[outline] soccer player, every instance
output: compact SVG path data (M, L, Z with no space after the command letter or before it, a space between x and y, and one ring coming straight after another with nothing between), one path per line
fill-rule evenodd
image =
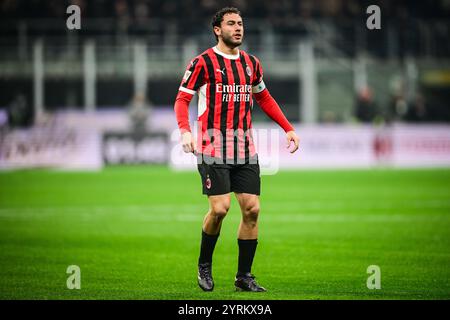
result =
M227 7L217 11L212 20L213 32L217 41L217 45L207 50L190 61L181 83L174 107L178 124L182 137L183 152L196 154L203 187L203 194L208 195L209 209L203 221L201 246L198 264L198 285L205 291L212 291L214 287L212 275L212 256L221 229L221 225L230 207L231 197L229 193L234 192L241 209L242 217L238 231L238 245L239 249L238 266L235 282L236 290L258 292L267 290L256 282L251 269L257 245L260 185L260 169L251 131L252 126L251 117L253 106L253 97L267 115L283 128L286 133L288 149L294 143L291 154L298 149L299 139L278 105L265 86L263 79L263 71L260 61L255 57L237 48L243 43L244 27L240 11L235 8ZM191 133L188 110L189 104L194 94L198 94L198 133L196 142Z

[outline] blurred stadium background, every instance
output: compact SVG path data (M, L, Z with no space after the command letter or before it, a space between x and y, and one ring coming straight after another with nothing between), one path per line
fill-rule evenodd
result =
M0 297L6 298L206 298L195 287L195 263L200 236L199 227L207 207L196 172L173 171L196 168L179 150L173 104L185 66L191 58L216 43L210 27L210 17L219 8L232 4L243 12L245 27L244 49L259 57L264 67L267 86L301 137L301 151L293 156L285 152L282 134L276 150L260 150L262 161L275 155L281 173L263 178L263 203L268 203L262 217L262 249L255 266L272 291L267 298L450 298L450 287L450 59L450 1L264 0L195 0L177 1L146 0L4 0L0 1L0 245ZM239 214L233 206L229 225L225 226L223 248L219 246L217 276L224 284L233 273L236 253L233 234ZM383 263L389 271L387 289L377 294L365 288L367 265ZM77 263L87 273L84 294L65 289L65 267ZM381 8L381 30L368 30L366 8L374 3ZM66 25L70 4L81 8L81 30L69 30ZM255 128L276 128L257 106L253 111ZM209 298L251 298L232 294L229 285ZM283 268L297 275L294 279L281 279L271 272ZM196 107L192 103L190 119L195 119ZM285 292L276 285L280 284L293 286ZM33 277L40 269L46 276ZM291 269L300 262L301 270Z
M37 1L6 0L1 3L0 102L0 123L3 129L0 159L0 167L43 166L102 167L104 163L142 162L170 163L167 135L176 128L172 110L182 72L191 58L214 44L209 21L216 9L225 5L237 5L245 16L246 37L243 48L260 57L265 68L265 78L272 93L292 122L311 126L302 133L304 154L290 166L298 167L347 165L369 167L378 164L400 166L449 165L450 79L449 5L447 1L379 1L382 17L381 30L369 30L366 26L368 1L323 0L319 1L164 1ZM78 5L81 10L81 30L70 30L65 26L69 15L65 9L72 4ZM94 149L87 152L91 159L73 150L72 164L67 161L67 148L81 150L87 140L92 149L102 148L101 156L94 158ZM264 123L269 119L256 107L253 116L256 123ZM148 139L139 139L139 144L125 132L144 132ZM38 129L19 136L9 129L24 127ZM337 135L324 134L323 125L327 125ZM56 135L50 130L63 130Z

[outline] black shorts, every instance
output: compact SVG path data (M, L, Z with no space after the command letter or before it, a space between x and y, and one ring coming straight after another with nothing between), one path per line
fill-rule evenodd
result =
M208 164L204 162L198 165L198 170L201 176L203 188L203 194L209 195L220 195L232 192L241 193L246 193L260 195L260 186L261 182L260 177L260 168L259 163L233 164Z

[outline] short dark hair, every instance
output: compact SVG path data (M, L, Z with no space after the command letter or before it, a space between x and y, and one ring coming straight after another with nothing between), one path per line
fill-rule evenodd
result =
M213 30L213 33L216 38L217 42L218 40L218 38L214 31L214 27L220 27L221 24L223 20L224 15L227 14L234 13L239 15L240 17L241 15L241 13L237 8L233 7L224 7L215 13L212 19L212 22L211 22Z

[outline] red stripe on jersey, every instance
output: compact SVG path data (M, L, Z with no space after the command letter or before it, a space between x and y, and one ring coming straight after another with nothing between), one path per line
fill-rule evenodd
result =
M251 110L253 107L253 100L251 97L250 109L247 114L247 126L249 141L249 153L252 158L256 153L256 149L254 145L252 132L251 129ZM247 66L250 67L252 76L251 77L250 81L253 82L255 77L255 70L253 66L253 64L248 54L244 52L244 56Z
M198 102L200 108L200 96L201 94L200 89L204 86L206 86L206 89L204 102L205 106L201 106L206 108L202 115L199 114L197 120L197 150L200 151L203 149L203 144L209 144L210 139L207 132L202 129L207 127L207 121L209 112L208 103L209 99L208 94L209 94L208 90L206 66L206 63L202 55L201 55L191 61L198 60L196 64L192 67L195 67L194 73L190 77L186 87L191 88L198 92Z
M183 78L181 84L181 86L190 90L196 91L204 82L204 76L205 72L204 67L204 62L201 57L197 57L190 61L187 67Z
M238 157L240 158L244 158L245 156L245 141L243 127L243 121L246 111L246 104L248 104L251 102L246 102L245 100L241 100L239 105L240 111L239 109L238 130L238 137L237 135L238 141L237 145L238 151ZM239 59L237 62L237 68L242 85L247 83L246 78L246 76L242 62Z
M253 141L252 125L251 118L251 112L249 112L247 116L247 125L249 136L249 149L250 155L254 155L255 153L255 149Z
M234 105L235 93L233 92L228 95L228 100L229 98L228 104L227 113L221 115L226 117L226 155L227 159L234 159L234 121L233 123ZM235 81L230 60L228 59L224 59L228 82L228 84L234 84Z
M196 89L194 86L202 68L192 66L192 73L188 78L186 83L186 87L190 89ZM190 63L194 63L194 61L198 61L195 63L198 64L200 63L197 57L197 60L194 60Z
M210 145L210 138L207 130L206 130L208 122L208 118L210 110L208 106L209 98L209 84L207 83L199 89L198 93L199 95L199 104L200 102L200 95L204 93L200 92L204 90L205 95L205 99L204 103L206 104L205 108L206 108L202 115L199 115L197 125L198 125L197 132L197 148L198 152L203 153L204 146Z
M200 149L200 153L211 156L214 156L214 150L212 142L211 144L212 137L212 133L209 132L208 129L213 127L214 113L214 104L215 94L214 87L211 87L211 83L214 83L214 77L210 75L210 72L213 67L212 62L206 50L202 55L201 55L205 62L205 71L206 93L206 102L207 114L201 128L203 135L203 140Z
M210 83L210 85L214 86L215 97L214 114L214 120L212 130L213 128L213 133L214 139L213 146L214 148L212 156L215 157L222 158L222 146L223 140L222 135L220 132L220 126L222 106L222 95L215 89L216 83L222 83L222 73L217 71L218 68L220 71L220 66L216 55L212 49L209 49L207 53L211 60L213 65L213 69L214 75L209 75L210 79L216 79L214 83Z

